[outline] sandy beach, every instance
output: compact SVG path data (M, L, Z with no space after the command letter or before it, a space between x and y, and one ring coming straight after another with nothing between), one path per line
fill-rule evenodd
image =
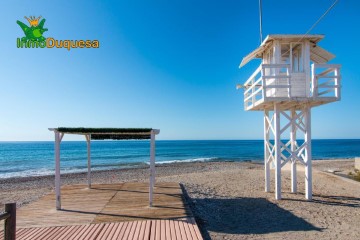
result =
M253 162L211 162L177 163L157 166L157 182L179 182L183 184L185 190L185 194L205 239L339 239L356 239L360 238L360 232L358 228L360 219L360 183L328 173L327 170L341 171L337 175L346 174L353 168L354 159L343 160L313 161L314 171L313 178L313 201L309 202L304 199L304 176L302 172L298 171L298 194L290 194L290 172L285 170L282 172L283 200L275 201L273 192L269 193L264 193L264 173L262 164ZM36 200L54 189L54 176L49 176L39 177L0 179L0 196L1 210L4 203L17 201L18 207ZM143 182L148 180L148 169L144 168L93 172L93 183L114 183L126 181L138 181ZM86 183L86 174L81 174L62 175L62 184L73 184ZM272 178L272 191L274 186L274 179Z

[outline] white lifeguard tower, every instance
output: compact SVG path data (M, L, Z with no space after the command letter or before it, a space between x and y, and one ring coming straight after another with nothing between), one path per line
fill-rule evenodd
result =
M336 57L316 44L325 36L321 35L268 35L261 45L242 60L240 68L256 57L262 60L260 65L243 86L244 90L244 106L246 111L264 111L265 185L265 191L270 192L270 165L272 161L275 166L275 199L281 199L281 168L291 162L291 192L297 192L297 178L296 163L299 162L305 166L305 195L308 200L312 200L312 166L311 143L311 108L317 106L340 100L341 78L339 70L342 65L326 63Z

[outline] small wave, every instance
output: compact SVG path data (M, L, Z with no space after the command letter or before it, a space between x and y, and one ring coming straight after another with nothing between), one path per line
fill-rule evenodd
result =
M172 160L160 161L156 161L156 164L165 164L176 163L180 163L197 162L208 162L218 160L220 159L216 157L210 157L208 158L200 158L186 159L180 160L182 159ZM149 162L146 162L146 164L149 164Z
M9 172L0 174L0 179L3 179L15 177L21 177L38 176L43 176L50 175L54 174L54 170L50 169L43 168L39 169L36 169L20 171L13 172Z
M51 168L38 168L40 169L35 169L19 171L8 172L0 173L0 179L4 179L16 177L18 178L27 177L31 177L44 176L53 175L55 174L55 170ZM135 162L137 163L132 163L110 164L102 165L100 164L96 165L92 165L91 170L92 171L112 170L117 169L124 169L144 166L148 166L147 165L141 162ZM87 172L87 167L79 166L74 166L70 167L65 167L61 168L61 174L82 173Z

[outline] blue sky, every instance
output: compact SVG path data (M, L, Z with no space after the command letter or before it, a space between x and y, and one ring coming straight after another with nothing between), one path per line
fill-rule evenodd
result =
M46 128L60 126L79 127L150 127L162 129L158 139L263 139L262 112L244 112L243 107L243 92L235 89L236 84L244 82L256 68L259 62L253 61L241 69L237 69L242 58L259 45L258 1L210 1L183 0L165 1L102 1L88 0L84 1L63 1L55 3L51 1L1 1L0 6L2 25L0 51L0 141L21 140L53 140L53 135ZM330 62L342 64L343 87L342 101L313 109L312 138L360 138L360 95L360 69L358 64L360 28L359 1L340 0L333 10L319 23L311 33L319 33L327 35L320 45L338 56ZM263 0L263 35L281 33L304 34L334 1L330 0L295 1ZM16 38L24 36L15 20L25 21L24 16L42 16L46 19L45 27L49 29L43 36L70 40L87 39L100 41L100 49L16 49Z

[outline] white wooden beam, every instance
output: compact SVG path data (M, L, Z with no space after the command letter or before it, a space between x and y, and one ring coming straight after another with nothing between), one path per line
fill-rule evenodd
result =
M280 136L281 138L280 131L280 113L279 104L275 103L274 106L274 128L275 132L274 136L275 144L275 198L278 200L282 199L281 198L281 155Z
M307 200L312 200L312 167L311 138L311 110L310 106L307 106L304 110L306 132L305 133L306 150L305 153L306 160L305 171L305 196Z
M56 201L56 209L59 210L61 209L61 192L60 173L60 144L62 137L60 137L60 133L58 131L54 131L55 135L55 183Z
M153 130L151 131L150 148L150 167L149 192L149 206L152 207L153 205L153 191L155 183L155 136L156 132Z
M268 145L269 141L269 133L268 129L269 127L269 121L267 120L269 117L269 112L270 111L266 110L264 112L264 158L265 176L265 192L269 192L270 190L270 162L268 161L269 155L269 149Z
M296 125L296 121L297 117L295 109L292 109L291 112L291 116L292 122L290 135L291 147L291 154L293 155L296 150L296 132L297 130ZM291 162L291 191L292 193L296 193L297 191L297 177L296 158L294 157L292 157Z
M87 178L88 184L88 188L91 188L91 135L85 135L85 136L87 143L87 159L88 169Z
M306 97L310 97L310 86L311 76L310 59L310 54L311 56L310 47L310 42L309 40L305 40L303 51L304 52L303 57L303 61L304 67L303 65L305 76L305 86L307 86L305 90L306 92Z
M338 101L342 100L341 99L341 78L339 70L339 68L335 68L334 73L334 74L336 78L334 79L335 81L334 83L336 87L335 90L335 96L336 96Z

